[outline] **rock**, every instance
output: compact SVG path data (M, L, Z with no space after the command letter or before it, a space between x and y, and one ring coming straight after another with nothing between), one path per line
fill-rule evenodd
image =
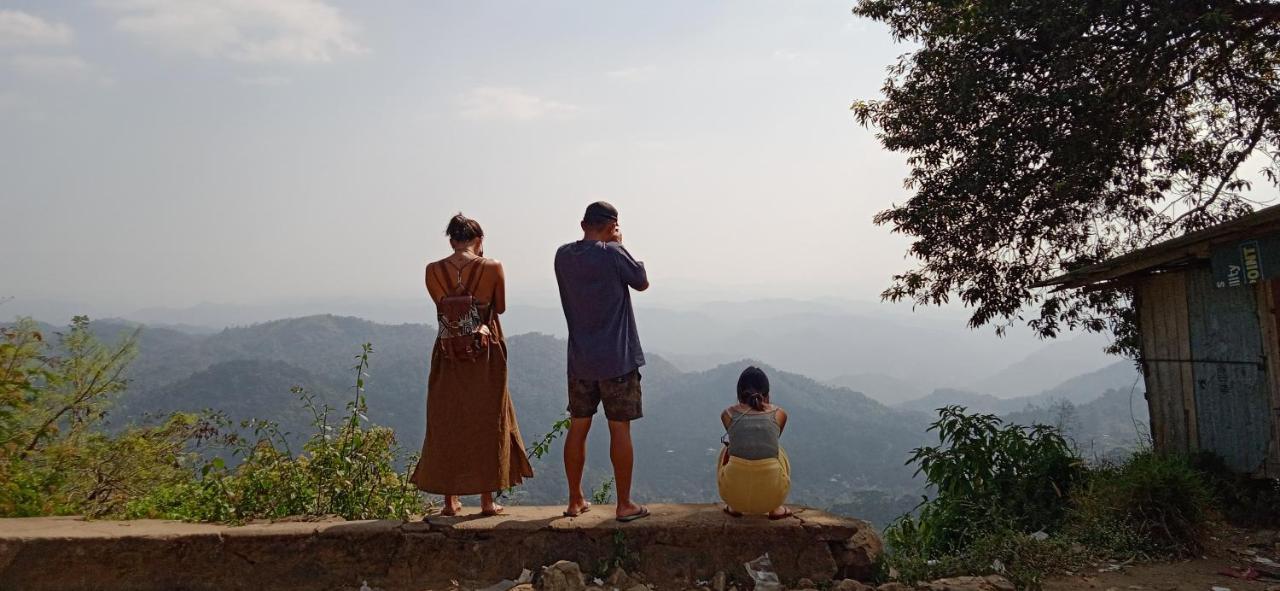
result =
M651 591L647 585L636 583L630 587L623 590L624 591Z
M605 580L603 585L605 589L624 591L629 591L638 586L643 586L643 580L639 577L628 574L625 570L620 567L616 567Z
M876 589L878 591L914 591L912 587L899 582L892 582L879 585Z
M833 579L869 580L875 575L877 564L884 552L883 544L874 528L868 522L857 520L849 520L857 524L857 528L853 535L842 543L834 543L830 545L832 556L837 566Z
M727 574L723 571L717 571L711 579L709 584L712 591L726 591L728 584L728 579Z
M539 588L543 591L585 591L586 586L582 572L578 564L570 561L561 560L549 566L543 567Z
M798 589L813 589L815 586L812 580L808 578L800 578L796 583L795 587Z
M873 591L875 588L858 581L850 579L845 579L840 581L834 582L830 589L833 591Z
M928 583L925 588L931 591L1015 591L1015 586L1005 577L998 575L991 575L986 577L966 576L941 579Z
M515 586L507 591L537 591L532 583L524 583Z

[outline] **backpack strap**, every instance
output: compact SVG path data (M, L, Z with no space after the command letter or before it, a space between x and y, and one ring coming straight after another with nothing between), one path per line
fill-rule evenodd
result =
M474 257L460 267L455 265L447 258L443 260L442 271L444 273L445 281L444 285L450 295L460 295L460 292L465 292L469 294L472 290L468 290L463 280L465 270L469 268L475 262L482 259L484 257ZM450 271L446 267L450 267L456 271L456 277L452 277Z
M452 284L449 270L447 268L449 264L447 261L443 261L438 266L444 292L446 298L454 294L455 290Z

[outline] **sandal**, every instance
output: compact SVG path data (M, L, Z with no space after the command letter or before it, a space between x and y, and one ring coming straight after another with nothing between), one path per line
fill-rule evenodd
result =
M743 517L743 513L731 510L730 506L726 504L722 507L722 511L726 514L732 517L738 518Z
M584 513L589 512L592 506L590 503L586 503L577 513L572 513L566 510L567 511L562 512L562 516L573 518L571 517L576 517Z
M771 513L768 517L771 520L780 520L789 518L794 516L794 512L789 508L785 508L784 512L780 514L775 515Z
M616 521L624 523L631 522L649 516L650 513L647 507L641 506L641 510L639 512L624 516L616 517Z

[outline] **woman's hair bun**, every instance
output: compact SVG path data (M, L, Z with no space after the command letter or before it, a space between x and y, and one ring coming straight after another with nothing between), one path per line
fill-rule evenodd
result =
M451 218L445 231L446 235L452 240L458 242L467 242L485 236L480 225L476 220L468 218L460 212Z

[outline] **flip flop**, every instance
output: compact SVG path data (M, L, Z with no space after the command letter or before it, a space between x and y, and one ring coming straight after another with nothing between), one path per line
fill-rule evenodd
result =
M616 521L625 523L634 521L649 516L650 513L647 507L641 506L641 510L636 513L620 517L616 517Z
M743 516L742 512L732 511L728 505L721 508L724 513L732 517L739 518Z
M505 510L505 507L495 511L481 511L481 515L488 517L496 516L504 514Z
M592 504L588 503L576 513L572 513L566 510L561 514L566 517L576 517L584 513L589 512Z
M780 520L789 518L793 516L794 512L788 507L785 512L779 515L769 515L769 520Z

